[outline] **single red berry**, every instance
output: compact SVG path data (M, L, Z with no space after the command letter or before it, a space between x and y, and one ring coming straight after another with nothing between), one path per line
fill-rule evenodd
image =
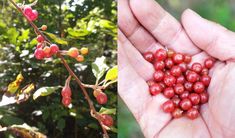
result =
M162 49L157 50L154 54L154 56L158 61L162 61L166 59L167 58L167 54L166 50Z
M191 67L191 70L197 73L200 73L202 70L202 65L199 63L193 63Z
M179 64L183 62L184 60L184 55L183 55L179 53L175 53L172 58L174 63Z
M187 69L187 65L185 63L181 63L177 66L179 66L181 70L181 72L185 72Z
M188 81L193 83L197 81L199 79L199 75L193 71L190 71L186 76L186 77Z
M113 126L113 119L110 115L104 114L101 115L101 120L104 125L109 127Z
M39 35L37 37L37 41L40 43L42 43L44 40L43 36Z
M184 91L181 95L180 93L180 98L183 99L184 99L189 97L189 91Z
M188 64L189 63L191 62L192 58L191 56L187 55L185 55L184 62Z
M108 100L108 98L106 94L102 92L98 93L98 94L96 98L97 102L100 104L106 104Z
M38 14L37 10L33 10L31 15L29 17L31 21L33 21L37 19L38 18Z
M203 68L201 72L201 75L208 75L209 74L209 70L207 68Z
M68 107L69 106L71 102L71 98L69 97L63 97L62 100L63 105L66 107Z
M178 108L177 108L172 112L172 116L175 118L179 118L183 116L183 110L182 110Z
M31 14L32 14L32 8L29 6L25 6L24 9L24 11L23 11L26 16L27 14L27 16Z
M176 80L176 83L184 84L185 83L185 79L183 75L179 76Z
M183 98L179 104L180 106L183 110L189 110L192 106L192 105L191 101L187 98L184 99Z
M174 65L174 63L172 59L169 58L165 60L165 66L169 69L173 67Z
M166 88L165 84L162 82L157 83L161 86L162 90Z
M193 108L192 108L188 110L186 114L187 117L192 120L197 118L199 115L199 113L197 109Z
M172 87L168 87L164 89L163 93L165 97L170 99L171 98L175 95L174 93L174 89Z
M169 58L173 57L173 56L175 53L173 50L169 49L168 48L167 55Z
M146 54L145 52L143 56L145 59L146 60L149 62L153 62L154 60L154 56L152 52L146 52Z
M178 107L181 100L179 99L181 98L176 97L176 95L171 99L174 104L175 107Z
M176 78L174 76L170 75L165 75L164 80L165 85L169 86L169 87L173 86L176 82Z
M59 51L59 47L55 44L51 44L50 47L52 55L53 54L55 54Z
M39 60L43 60L41 59L45 58L45 54L43 50L44 49L38 48L40 49L36 49L34 53L35 58Z
M193 88L196 93L200 93L204 92L205 88L204 84L201 82L196 82L193 86Z
M170 74L176 77L178 77L182 74L181 69L179 66L173 66L170 71L172 73Z
M192 91L193 89L193 83L189 82L185 82L184 85L185 89L188 91Z
M200 96L200 103L203 104L207 103L209 98L209 97L208 93L204 92L199 94Z
M66 86L62 89L61 94L63 97L71 97L72 94L71 89L69 86Z
M176 84L174 87L174 89L175 93L179 95L183 93L184 91L184 86L181 84Z
M191 93L189 96L189 98L194 106L195 105L196 105L200 103L200 95L196 93Z
M202 75L204 76L201 76L200 80L205 86L209 86L211 79L211 77L207 75Z
M160 70L159 70L155 71L155 73L153 75L154 80L158 82L162 81L164 78L164 72Z
M204 65L205 67L209 69L213 67L214 63L214 60L210 58L209 58L205 60Z
M153 95L154 96L162 92L162 86L156 83L154 84L153 85L149 87L149 90L152 96Z
M162 61L156 61L154 64L155 71L156 70L163 70L165 66L165 63Z
M148 86L151 86L156 83L155 82L154 80L151 80L147 81Z
M186 76L192 71L190 70L186 70L184 73L185 76L186 74Z
M175 108L174 105L174 104L171 100L167 100L169 101L164 102L162 106L163 111L167 113L173 112Z

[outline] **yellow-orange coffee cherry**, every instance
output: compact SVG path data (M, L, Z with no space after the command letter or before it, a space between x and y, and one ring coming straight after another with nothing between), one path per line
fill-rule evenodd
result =
M47 25L42 25L41 28L44 32L45 31L47 30Z
M89 51L89 49L84 47L82 48L81 49L81 54L83 55L87 55Z
M67 51L67 55L71 56L69 57L77 58L79 54L79 52L77 48L73 47L71 48Z
M77 61L79 62L83 62L84 60L84 56L80 55L79 54L76 58Z

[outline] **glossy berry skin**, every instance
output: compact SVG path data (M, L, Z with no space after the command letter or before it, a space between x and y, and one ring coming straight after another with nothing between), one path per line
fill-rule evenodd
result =
M176 80L177 85L179 83L180 84L184 84L186 80L185 79L183 75L179 76Z
M28 16L31 21L33 21L37 19L38 17L38 12L35 10L33 10L31 15L29 16Z
M188 91L184 91L181 95L180 93L180 99L184 99L189 97L189 92Z
M170 87L174 85L176 82L176 78L174 76L170 75L165 75L164 80L165 85Z
M65 86L62 90L61 93L62 97L71 97L72 94L71 89L69 86Z
M166 50L162 49L158 49L154 54L154 56L157 60L158 61L162 61L166 59L167 58L167 54Z
M199 94L200 96L200 103L203 104L207 103L209 98L209 95L205 92Z
M205 67L209 69L213 67L214 63L214 60L210 58L209 58L205 60L204 65Z
M66 107L68 107L71 103L71 98L69 97L63 97L62 100L62 104Z
M39 48L40 49L36 49L34 53L35 58L39 60L41 60L45 57L45 53L44 53L43 49Z
M179 66L181 70L181 72L185 72L187 69L187 65L185 63L181 63L177 66Z
M76 58L77 61L79 62L83 62L84 60L84 56L82 55L78 55Z
M59 47L55 44L51 44L50 47L52 55L53 54L57 54L55 53L59 52Z
M100 104L106 104L108 99L107 95L105 93L101 92L99 93L98 94L96 98L97 102Z
M199 115L199 113L197 109L193 108L192 108L188 110L186 114L187 117L192 120L196 119Z
M51 53L51 51L50 47L46 46L43 48L43 50L46 58L52 57L51 56L50 51Z
M39 43L41 43L45 40L44 39L41 35L38 35L37 38L36 38Z
M38 43L36 47L37 49L42 48L43 44L42 43Z
M71 48L67 51L67 55L69 55L71 57L76 58L79 54L79 52L77 48L73 47Z
M174 90L172 87L168 87L164 89L163 94L165 97L170 99L171 98L175 95Z
M207 75L202 75L204 76L201 76L200 80L205 86L209 86L211 79L211 77Z
M191 70L197 73L200 73L202 70L202 65L199 63L193 63L191 67Z
M113 118L109 115L104 114L102 115L101 116L101 120L104 125L109 127L113 126Z
M191 62L192 58L191 56L187 55L185 55L184 62L188 64L189 63Z
M175 53L172 58L174 63L179 64L183 62L184 60L184 55L177 53Z
M175 97L174 97L171 99L174 104L175 107L178 107L181 100L179 99L181 98Z
M200 105L198 103L197 105L193 105L192 108L194 108L198 110L199 112L200 108Z
M25 6L23 11L26 16L27 14L27 16L31 14L32 12L32 8L29 6Z
M155 85L155 81L153 80L148 80L147 83L149 87L153 85L154 83Z
M156 70L163 70L165 66L165 63L162 61L156 61L154 64L155 71Z
M209 70L207 68L203 68L201 72L201 75L208 75L209 74Z
M198 105L200 102L200 95L196 93L191 93L189 96L189 98L193 105Z
M182 74L181 69L179 66L173 66L170 71L172 73L170 74L176 77L178 77Z
M188 72L187 76L186 74L187 81L194 83L195 82L199 79L199 75L195 72L193 71L189 71L191 72Z
M153 75L154 80L157 82L159 82L163 80L164 78L164 72L160 70L159 70L155 71L155 73Z
M172 50L170 48L167 52L167 56L170 58L174 56L173 55L176 53Z
M83 47L83 49L82 47L80 51L82 55L87 55L89 53L89 49L85 47Z
M99 94L99 93L103 92L99 89L97 89L93 91L94 98L95 96L96 98Z
M185 110L189 110L192 106L192 105L191 101L187 98L184 99L183 98L179 104L181 108L181 109Z
M144 53L143 57L145 57L143 58L149 62L153 62L154 60L154 56L152 52L146 52L147 53Z
M174 66L174 63L172 59L168 58L165 60L165 64L166 68L170 69L171 68Z
M162 108L165 113L169 113L174 111L175 107L174 108L174 103L170 100L166 101L164 104L163 102Z
M185 82L184 84L185 90L190 91L194 90L193 89L193 83L189 82Z
M204 92L205 88L204 84L201 82L196 82L193 86L193 88L196 93L200 93Z
M162 82L157 83L161 86L162 90L166 88L166 85Z
M166 70L165 73L165 75L171 75L170 71L168 70Z
M150 94L154 96L162 92L162 86L156 83L154 84L153 85L149 87Z
M183 85L181 84L176 84L174 87L174 89L175 93L179 95L183 93L184 91L185 90Z
M181 108L177 108L171 113L172 117L177 118L179 118L183 116L183 110L179 109Z

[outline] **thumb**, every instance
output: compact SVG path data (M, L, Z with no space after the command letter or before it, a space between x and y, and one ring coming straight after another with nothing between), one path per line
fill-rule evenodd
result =
M193 42L195 44L201 49L205 51L210 55L218 59L223 61L228 60L235 60L235 33L228 30L222 26L213 22L207 20L201 17L196 13L190 9L186 9L188 10L185 10L182 16L182 26L183 24L185 30L190 38Z

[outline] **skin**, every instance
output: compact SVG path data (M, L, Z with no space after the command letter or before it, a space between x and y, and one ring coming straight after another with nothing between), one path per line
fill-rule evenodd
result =
M118 24L119 29L118 44L118 52L119 56L118 60L119 68L119 82L118 87L120 96L126 104L135 117L140 126L145 137L150 138L154 137L167 138L181 138L200 137L207 138L211 137L216 138L230 138L235 137L235 92L234 88L235 76L235 33L228 30L220 25L204 19L190 9L185 10L182 15L180 22L168 13L157 3L153 0L119 0L118 11L118 15L119 19ZM153 66L143 59L142 53L149 51L153 51L164 46L170 48L178 52L188 54L193 57L193 62L199 62L203 64L204 60L209 57L215 58L216 62L214 66L209 73L212 78L211 82L208 88L208 92L210 97L208 103L203 105L200 110L201 115L196 120L190 120L185 117L177 119L172 119L170 115L163 112L160 107L167 99L161 94L154 96L150 96L146 81L152 78L154 70Z

